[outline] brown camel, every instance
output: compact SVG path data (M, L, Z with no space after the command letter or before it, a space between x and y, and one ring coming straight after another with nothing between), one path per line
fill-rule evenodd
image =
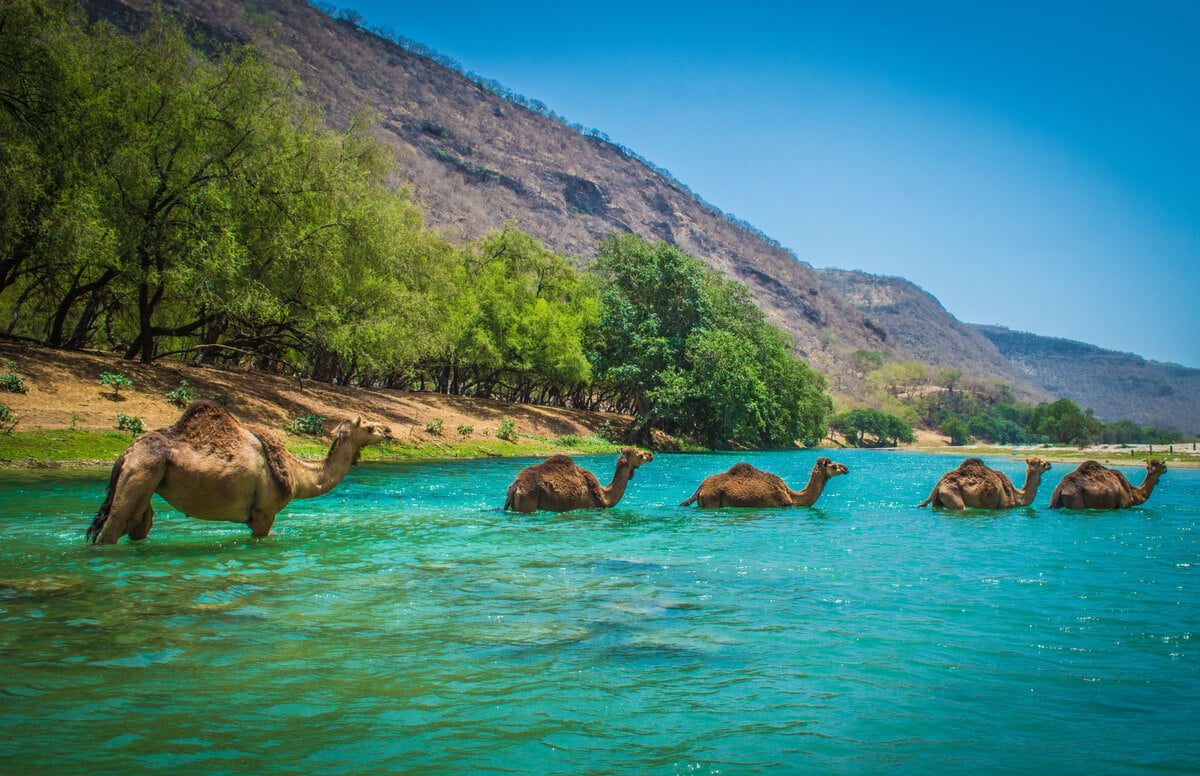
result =
M1085 461L1075 470L1064 477L1052 495L1049 508L1088 509L1114 509L1127 508L1144 503L1150 496L1160 477L1168 469L1164 460L1146 460L1146 476L1141 486L1133 487L1121 471L1104 467L1094 460Z
M791 490L780 476L764 472L745 462L734 464L728 471L707 477L690 498L679 505L686 506L698 501L700 507L770 507L811 506L818 500L828 479L848 472L848 467L823 456L816 461L806 487L800 491Z
M958 468L942 476L926 501L918 506L924 507L932 503L936 507L951 509L978 508L987 509L1006 509L1019 506L1029 506L1033 501L1043 473L1050 469L1050 464L1037 458L1026 459L1027 468L1025 486L1019 490L1015 488L1008 476L988 467L978 458L971 457L963 461Z
M287 452L281 439L268 429L242 425L220 405L206 399L192 402L173 426L145 434L130 445L120 456L112 470L106 499L86 533L92 543L113 544L127 533L133 541L145 538L153 523L152 495L156 493L188 517L248 524L254 537L268 536L277 513L292 500L320 496L338 485L358 458L360 449L388 437L389 427L359 420L341 422L334 431L334 442L322 462L303 462Z
M555 455L538 464L526 468L519 473L508 489L505 508L529 514L539 509L558 512L579 509L613 507L620 501L637 468L653 459L653 453L628 447L622 449L611 484L604 488L592 473L580 467L565 455Z

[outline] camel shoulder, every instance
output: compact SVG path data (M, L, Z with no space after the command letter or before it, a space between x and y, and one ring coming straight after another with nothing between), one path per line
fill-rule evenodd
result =
M255 437L260 443L267 469L274 484L281 495L289 498L293 491L295 480L294 474L290 465L291 457L282 438L273 431L264 427L254 426L246 426L245 430Z

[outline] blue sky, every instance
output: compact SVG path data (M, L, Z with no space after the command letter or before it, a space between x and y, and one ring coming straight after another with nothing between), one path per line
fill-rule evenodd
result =
M1200 2L730 3L475 3L450 3L341 2L373 25L392 29L531 99L538 99L568 121L599 130L671 173L710 203L751 223L813 265L904 276L931 292L959 319L1069 338L1200 368L1200 49Z

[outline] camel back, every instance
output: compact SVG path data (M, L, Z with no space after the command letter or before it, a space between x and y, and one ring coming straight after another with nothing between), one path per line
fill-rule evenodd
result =
M185 441L198 449L207 449L216 455L231 458L242 450L245 441L242 436L242 429L246 430L259 440L271 478L281 497L290 500L294 485L292 472L287 463L289 456L283 443L275 434L264 428L243 426L223 407L214 401L202 399L191 402L173 426L164 431Z
M554 490L554 483L577 479L583 482L588 492L597 504L604 504L602 487L595 476L575 464L571 458L562 454L555 454L536 465L528 468L519 475L522 487L529 490L540 489L544 487Z

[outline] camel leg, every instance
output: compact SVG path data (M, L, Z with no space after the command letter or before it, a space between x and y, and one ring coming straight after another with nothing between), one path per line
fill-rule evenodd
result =
M129 532L130 540L139 541L146 538L153 524L154 509L148 504L139 521L132 528Z
M252 510L250 519L246 522L251 529L253 538L262 538L270 535L273 524L276 516L275 513L268 513L257 508Z
M940 504L943 508L954 510L961 510L966 508L965 503L960 493L951 491L942 491L940 495L939 499L935 500L934 505Z

